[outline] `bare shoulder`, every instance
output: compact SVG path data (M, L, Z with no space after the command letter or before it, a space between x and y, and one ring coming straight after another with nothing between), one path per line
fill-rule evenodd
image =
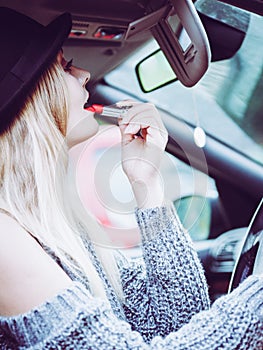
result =
M0 212L0 242L1 240L0 249L0 270L2 264L6 262L10 263L10 268L14 265L16 265L19 259L22 257L26 258L28 256L27 252L31 253L34 249L35 244L34 240L29 233L24 230L13 218L6 214Z
M69 285L70 281L68 277L64 272L46 253L34 238L26 231L12 218L4 213L0 213L0 311L0 315L7 316L13 315L25 312L38 305L57 293L60 290Z
M13 251L14 254L17 249L19 253L21 250L19 246L19 243L25 243L30 241L28 237L29 236L30 236L12 217L4 213L0 212L0 238L1 242L0 247L0 261L4 259L6 255L9 256L10 250Z

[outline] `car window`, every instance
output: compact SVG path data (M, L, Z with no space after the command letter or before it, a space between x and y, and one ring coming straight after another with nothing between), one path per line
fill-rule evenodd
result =
M218 194L214 180L203 172L199 171L166 152L161 169L165 187L165 197L171 200L177 210L178 215L183 225L187 230L194 241L198 241L208 239L211 229L212 210L211 205L211 201L218 198Z
M263 18L257 15L252 14L246 36L239 50L233 57L229 59L211 63L207 72L198 84L191 88L185 87L178 81L149 93L143 93L140 89L135 73L135 66L140 60L158 48L158 44L153 40L149 42L119 67L105 77L107 83L145 100L153 102L159 107L172 113L175 117L179 117L195 125L199 125L208 133L259 163L263 165L263 133L262 114L263 102L262 95L263 77L262 73L263 61L263 52L262 48L263 36ZM242 14L243 10L237 10Z

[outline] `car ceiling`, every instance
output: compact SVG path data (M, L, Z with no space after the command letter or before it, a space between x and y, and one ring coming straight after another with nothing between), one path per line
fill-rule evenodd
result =
M150 31L146 30L121 40L96 39L93 35L97 27L106 27L118 30L126 30L131 23L145 16L145 11L148 1L144 0L139 1L131 0L73 0L44 0L40 1L32 0L0 0L0 6L7 6L13 8L34 18L41 23L45 25L58 15L64 12L70 12L73 19L73 30L76 22L82 26L87 25L88 30L88 34L85 39L76 37L68 39L65 43L64 49L66 57L70 55L68 58L74 57L74 63L89 70L94 80L98 79L125 59L128 55L139 47L151 37ZM158 1L160 7L165 1ZM80 28L78 24L76 29ZM16 25L11 23L9 25Z
M74 56L74 64L78 65L90 71L92 79L90 83L95 82L101 78L108 72L125 60L128 56L152 37L150 30L152 22L146 18L148 14L152 11L157 13L169 0L142 0L138 1L132 0L39 0L0 0L0 6L7 6L13 8L34 18L41 23L45 25L61 13L66 12L70 12L73 19L73 28L76 34L65 42L64 49L66 58L70 59ZM113 40L102 38L95 38L94 33L101 27L106 27L108 30L118 32L125 31L121 39ZM83 37L78 35L83 28L87 31ZM220 0L228 3L235 0ZM10 22L10 26L16 24ZM151 11L148 10L151 5ZM130 25L135 23L136 26ZM139 21L144 18L142 22Z

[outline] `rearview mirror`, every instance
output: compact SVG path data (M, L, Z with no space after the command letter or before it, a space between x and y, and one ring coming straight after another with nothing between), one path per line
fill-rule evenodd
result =
M152 53L137 64L136 68L136 72L139 83L141 88L143 92L147 93L157 89L174 81L178 80L177 76L171 67L168 61L163 52L160 49Z

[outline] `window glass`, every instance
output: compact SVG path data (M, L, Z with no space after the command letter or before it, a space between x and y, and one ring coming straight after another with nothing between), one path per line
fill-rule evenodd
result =
M263 101L262 95L263 87L263 77L262 73L263 63L263 52L262 48L263 36L263 18L252 13L246 36L238 52L230 59L211 63L207 72L200 82L191 88L186 88L178 81L146 94L141 91L135 74L135 65L143 58L158 48L157 44L154 40L148 43L132 57L115 70L106 76L107 83L133 94L139 98L155 103L158 107L173 113L175 117L179 117L195 125L200 125L205 131L256 161L263 164L263 123L262 119Z
M169 199L173 202L182 223L187 230L194 241L198 241L208 239L211 231L211 220L212 216L211 207L211 200L218 199L218 194L214 180L204 173L199 171L179 160L173 156L166 153L166 156L161 168L162 175L164 180L165 188L165 197Z

